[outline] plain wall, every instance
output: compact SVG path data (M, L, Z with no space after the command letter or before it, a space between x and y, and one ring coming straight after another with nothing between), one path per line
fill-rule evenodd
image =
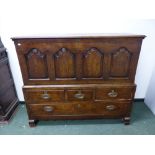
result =
M146 93L149 82L151 77L155 59L155 42L154 44L155 36L155 20L128 20L104 19L102 15L102 10L93 10L93 12L86 12L82 6L79 13L75 12L77 11L76 7L72 8L68 7L63 7L63 5L58 5L59 9L52 5L50 6L42 7L42 4L38 3L35 9L30 5L26 3L21 3L20 0L18 5L14 5L10 0L10 13L1 15L0 31L0 35L5 46L8 50L9 57L11 68L13 75L18 95L20 101L24 101L22 90L23 83L21 73L17 56L13 42L10 38L17 36L51 36L56 34L60 34L91 33L130 33L146 35L147 37L144 39L140 56L135 80L137 87L135 98L144 98ZM92 8L94 7L90 6Z
M146 94L145 98L145 102L147 105L155 115L155 66L154 64L154 69L152 74L151 79L149 83L149 84Z

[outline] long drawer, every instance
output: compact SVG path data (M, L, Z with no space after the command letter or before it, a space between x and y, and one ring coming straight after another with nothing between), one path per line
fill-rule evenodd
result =
M28 105L28 108L30 113L32 117L39 116L55 116L60 115L58 116L67 115L65 116L72 115L94 115L113 116L118 116L126 114L131 104L128 102L94 102L88 103L84 102L82 103L65 103L55 104L34 104Z
M30 88L25 88L23 89L24 91L25 100L31 104L31 103L40 104L44 104L53 102L57 103L70 101L68 102L83 102L92 101L117 100L132 100L135 92L135 86L133 85L128 86L108 85L99 85L97 86L92 86L88 87L84 86L79 87L75 86L71 87L63 87L65 86L57 87L50 87Z

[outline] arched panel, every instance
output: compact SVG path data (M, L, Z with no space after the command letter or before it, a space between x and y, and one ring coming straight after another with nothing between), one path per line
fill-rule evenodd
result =
M48 74L47 65L46 55L38 50L39 49L34 48L32 49L25 55L26 59L27 67L28 71L28 75L30 79L35 79L48 78Z
M92 48L90 49L84 53L83 58L83 77L86 78L99 78L103 76L103 55L99 50L95 48Z
M113 77L128 77L129 72L129 68L131 56L131 54L127 49L123 47L112 53L111 62L110 76Z
M54 58L55 70L55 77L58 78L75 78L75 58L74 54L69 51L69 50L65 48L61 48L59 51L54 54Z

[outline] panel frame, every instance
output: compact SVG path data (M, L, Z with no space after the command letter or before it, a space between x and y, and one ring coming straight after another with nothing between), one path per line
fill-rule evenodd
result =
M31 80L44 79L48 79L49 78L47 64L47 56L45 52L41 52L38 48L32 48L25 54L24 54L26 62L27 69L28 73L27 73L30 80L33 79ZM33 55L37 56L37 60L39 58L44 64L44 66L46 70L45 71L46 77L36 78L31 77L30 72L30 68L29 64L30 66L29 61L31 60L29 60L31 55Z
M119 78L124 79L122 78L126 79L129 79L129 72L131 68L130 65L131 65L132 55L133 55L132 52L129 51L128 48L124 47L120 47L120 48L111 52L110 53L110 67L109 74L109 78L114 79L118 79ZM120 50L123 50L127 52L128 52L129 56L129 60L128 65L127 72L125 76L116 76L112 75L112 72L111 74L112 70L112 67L114 59L113 57L115 57L113 56L120 52L122 51Z
M104 65L104 54L103 50L101 50L96 47L91 47L87 48L86 50L83 50L85 51L81 53L82 55L82 66L84 66L84 61L86 60L84 60L87 55L91 52L97 52L95 53L100 54L101 58L101 60L100 64L101 62L100 66L101 68L100 69L101 75L98 77L88 77L87 75L87 77L83 74L86 74L84 72L84 68L82 68L82 79L86 79L84 80L89 79L103 79L104 75L104 69L103 71Z
M76 64L76 57L75 53L73 53L70 49L63 47L54 53L53 54L52 58L53 56L53 62L55 74L55 79L57 80L61 80L65 79L68 80L66 79L71 80L76 79L76 67L77 69ZM62 53L62 54L66 52L66 53L70 53L70 54L72 58L73 64L72 68L73 66L73 77L58 77L57 75L56 62L55 63L56 59L57 58L58 60L57 56L58 57L57 55L61 53Z

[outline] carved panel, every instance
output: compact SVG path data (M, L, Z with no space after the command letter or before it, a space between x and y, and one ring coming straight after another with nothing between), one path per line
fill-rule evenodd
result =
M131 53L125 48L123 47L121 48L116 51L112 53L111 59L111 63L110 76L113 77L128 77L129 68L131 56Z
M35 79L48 78L47 62L46 55L38 50L39 49L34 48L32 49L25 55L26 59L27 66L29 78L31 79Z
M54 58L55 70L55 77L58 78L75 78L75 57L74 53L73 53L67 49L66 48L62 48L54 54Z
M86 78L99 78L103 76L103 54L96 48L91 48L85 52L83 56L83 77Z

